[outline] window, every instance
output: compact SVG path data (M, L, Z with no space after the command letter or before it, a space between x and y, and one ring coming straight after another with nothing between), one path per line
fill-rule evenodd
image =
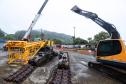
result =
M106 41L101 41L98 46L97 51L97 56L108 56L115 55L120 53L122 49L121 46L120 41L116 40L104 40Z

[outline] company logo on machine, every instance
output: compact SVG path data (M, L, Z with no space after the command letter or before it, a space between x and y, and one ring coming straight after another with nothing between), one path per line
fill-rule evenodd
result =
M24 62L26 61L22 59L19 59L15 60L15 62Z

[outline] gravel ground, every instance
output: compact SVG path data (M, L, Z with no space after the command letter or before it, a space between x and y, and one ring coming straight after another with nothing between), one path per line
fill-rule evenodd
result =
M118 82L117 81L110 78L106 76L104 75L106 74L102 74L99 72L92 70L89 69L87 64L88 64L89 61L95 61L95 57L87 55L84 55L73 52L69 52L70 58L70 63L72 64L70 64L72 75L72 79L71 77L73 84L122 84Z

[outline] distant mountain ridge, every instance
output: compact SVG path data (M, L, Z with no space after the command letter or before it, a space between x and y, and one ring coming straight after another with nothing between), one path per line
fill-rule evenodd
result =
M65 42L68 43L72 43L72 36L61 33L53 32L45 30L44 29L45 38L50 39L58 39L65 43Z
M72 36L61 33L54 32L45 30L42 30L42 32L44 36L45 39L49 39L53 40L54 39L58 39L62 41L64 43L72 43ZM21 31L16 31L15 34L13 34L14 39L19 40L21 40L24 35L26 31L27 30L19 30ZM32 30L31 35L33 40L35 38L40 38L41 36L41 31L39 30ZM0 29L0 37L4 37L6 33ZM7 34L10 35L12 34Z
M72 43L72 36L61 33L53 32L45 30L44 31L43 29L42 34L44 34L44 38L47 39L51 39L51 40L55 39L59 39L60 40L64 43ZM32 30L31 34L32 38L32 39L37 38L39 37L40 39L41 35L41 31L39 30ZM26 31L24 30L20 30L22 31L17 31L15 34L15 38L17 39L21 39L24 35Z

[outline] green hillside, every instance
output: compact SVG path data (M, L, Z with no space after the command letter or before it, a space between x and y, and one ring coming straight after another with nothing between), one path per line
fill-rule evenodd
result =
M50 39L58 39L62 41L64 43L72 43L72 36L61 33L52 32L48 31L44 31L45 37L45 38Z
M60 40L64 43L72 43L72 36L61 33L51 32L52 31L43 30L44 39L52 39L50 40L56 39ZM35 38L41 38L41 31L35 30L33 30L31 34L32 38L33 41ZM21 40L21 39L24 35L26 31L22 30L21 31L17 31L15 34L15 39L20 40Z

